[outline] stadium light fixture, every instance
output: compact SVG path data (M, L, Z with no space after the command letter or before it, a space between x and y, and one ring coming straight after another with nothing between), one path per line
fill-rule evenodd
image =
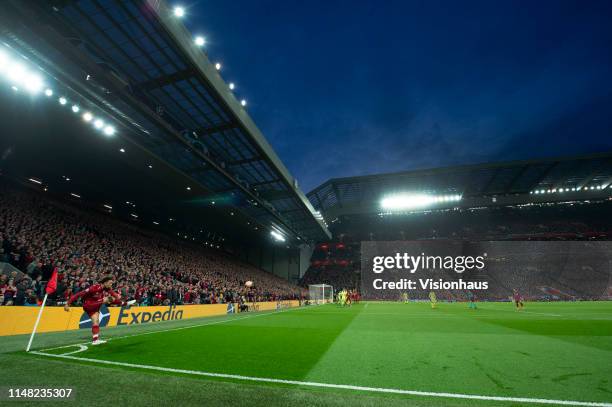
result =
M50 97L54 94L53 93L52 89L47 88L45 91L45 95L48 97Z
M113 126L109 125L108 125L104 127L104 134L108 136L113 136L115 133L115 129Z
M25 79L25 88L31 93L35 94L39 92L43 87L43 82L42 78L38 75L33 73L34 74L28 74L26 78Z
M185 13L185 9L184 8L180 6L176 6L173 11L175 16L179 18L180 18L184 17Z
M83 120L87 122L90 122L93 118L92 114L89 112L85 112L82 117L83 117Z
M216 63L215 64L215 69L219 71L220 69L221 71L222 65L222 64L218 62Z
M123 148L121 148L118 150L122 153L125 153L127 151Z
M229 83L229 88L230 90L234 90L235 88L235 84L232 82Z
M94 127L97 129L102 129L104 126L104 122L100 119L96 119L94 122Z
M241 102L240 102L243 107L245 107L247 105L247 101L244 99L242 99Z
M200 47L204 46L206 41L205 42L205 38L201 36L197 36L194 41L196 46Z
M386 210L390 211L399 210L406 210L422 208L429 206L436 203L445 202L457 202L461 200L461 195L438 196L423 194L396 194L383 198L381 201L381 207Z
M159 225L159 222L155 221L153 221L153 224L158 225Z
M66 105L67 101L68 100L64 97L60 97L58 100L61 106Z
M71 108L71 109L74 113L78 113L80 110L79 106L77 105L73 105Z
M81 196L75 193L70 193L70 195L76 198L79 198L80 200Z
M18 84L22 82L25 78L27 74L26 68L20 63L14 63L9 67L8 72L8 78L13 82Z
M111 205L105 204L103 206L108 209L111 210L113 209Z
M279 242L284 242L286 241L285 237L276 231L274 230L273 229L270 233L271 235L274 239L275 240Z
M28 180L34 183L41 185L42 183L43 182L37 179L31 178L28 179Z
M191 187L187 186L186 189L187 191L191 191Z

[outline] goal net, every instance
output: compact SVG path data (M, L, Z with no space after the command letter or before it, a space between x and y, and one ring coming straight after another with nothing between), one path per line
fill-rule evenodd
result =
M309 299L311 304L318 304L333 303L333 286L325 284L315 284L313 285L309 285Z

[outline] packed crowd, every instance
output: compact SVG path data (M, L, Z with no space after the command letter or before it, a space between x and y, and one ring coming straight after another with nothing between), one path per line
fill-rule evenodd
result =
M184 242L179 242L168 236L126 224L106 215L87 212L59 202L43 199L36 193L3 186L0 190L0 262L10 263L15 269L0 275L0 305L37 305L42 299L46 282L56 268L58 272L58 288L50 303L62 303L72 294L84 289L105 275L112 275L115 280L115 288L125 298L134 298L141 305L194 304L264 301L301 298L303 290L278 277L217 251L210 250ZM255 282L251 289L245 286L246 280Z

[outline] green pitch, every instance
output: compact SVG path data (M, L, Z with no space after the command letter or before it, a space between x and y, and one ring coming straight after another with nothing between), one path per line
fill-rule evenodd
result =
M35 348L47 355L14 352L28 341L23 337L0 338L0 365L3 372L3 385L41 385L74 386L79 404L118 403L136 405L170 403L205 405L408 405L413 406L534 405L535 399L589 402L612 406L612 302L586 303L527 303L523 312L515 312L511 303L478 303L479 310L469 310L466 304L439 303L435 311L426 303L364 303L347 308L330 305L273 312L102 329L102 337L111 340L102 346L83 348L76 347L48 348L89 341L89 331L41 335L35 340ZM499 399L456 398L455 394L507 398ZM403 394L397 390L427 392ZM48 355L63 355L70 352L67 358ZM451 393L442 398L439 393Z

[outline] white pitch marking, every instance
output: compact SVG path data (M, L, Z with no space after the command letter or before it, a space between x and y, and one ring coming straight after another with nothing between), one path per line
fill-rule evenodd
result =
M242 317L230 318L219 321L210 322L182 327L172 328L161 330L157 330L146 332L122 336L112 337L107 339L108 341L133 337L158 333L174 331L195 328L203 326L206 326L247 319L261 316L272 315L288 311L306 309L308 307L295 307L291 308L287 308L270 312L267 312L252 314ZM39 350L42 352L59 349L89 344L91 341L43 349Z
M78 350L66 353L61 354L63 355L70 355L82 352L87 350L88 348L88 346L80 344L79 345L75 345L73 346L78 346L79 348Z
M549 404L578 406L601 407L612 407L612 403L602 402L593 402L562 400L515 397L487 396L480 395L453 393L445 393L372 387L325 383L248 376L198 371L128 363L63 355L49 354L37 351L31 351L30 353L42 356L81 361L109 365L175 373L246 381L268 383L288 384L292 385L325 388L345 389L358 391L399 394L430 397L465 399L510 402L541 404Z
M521 310L523 311L518 311L506 309L496 309L482 308L487 310L488 311L498 311L511 312L515 312L516 314L523 313L534 314L538 315L551 316L557 317L561 317L564 315L548 313L544 313L529 311Z

